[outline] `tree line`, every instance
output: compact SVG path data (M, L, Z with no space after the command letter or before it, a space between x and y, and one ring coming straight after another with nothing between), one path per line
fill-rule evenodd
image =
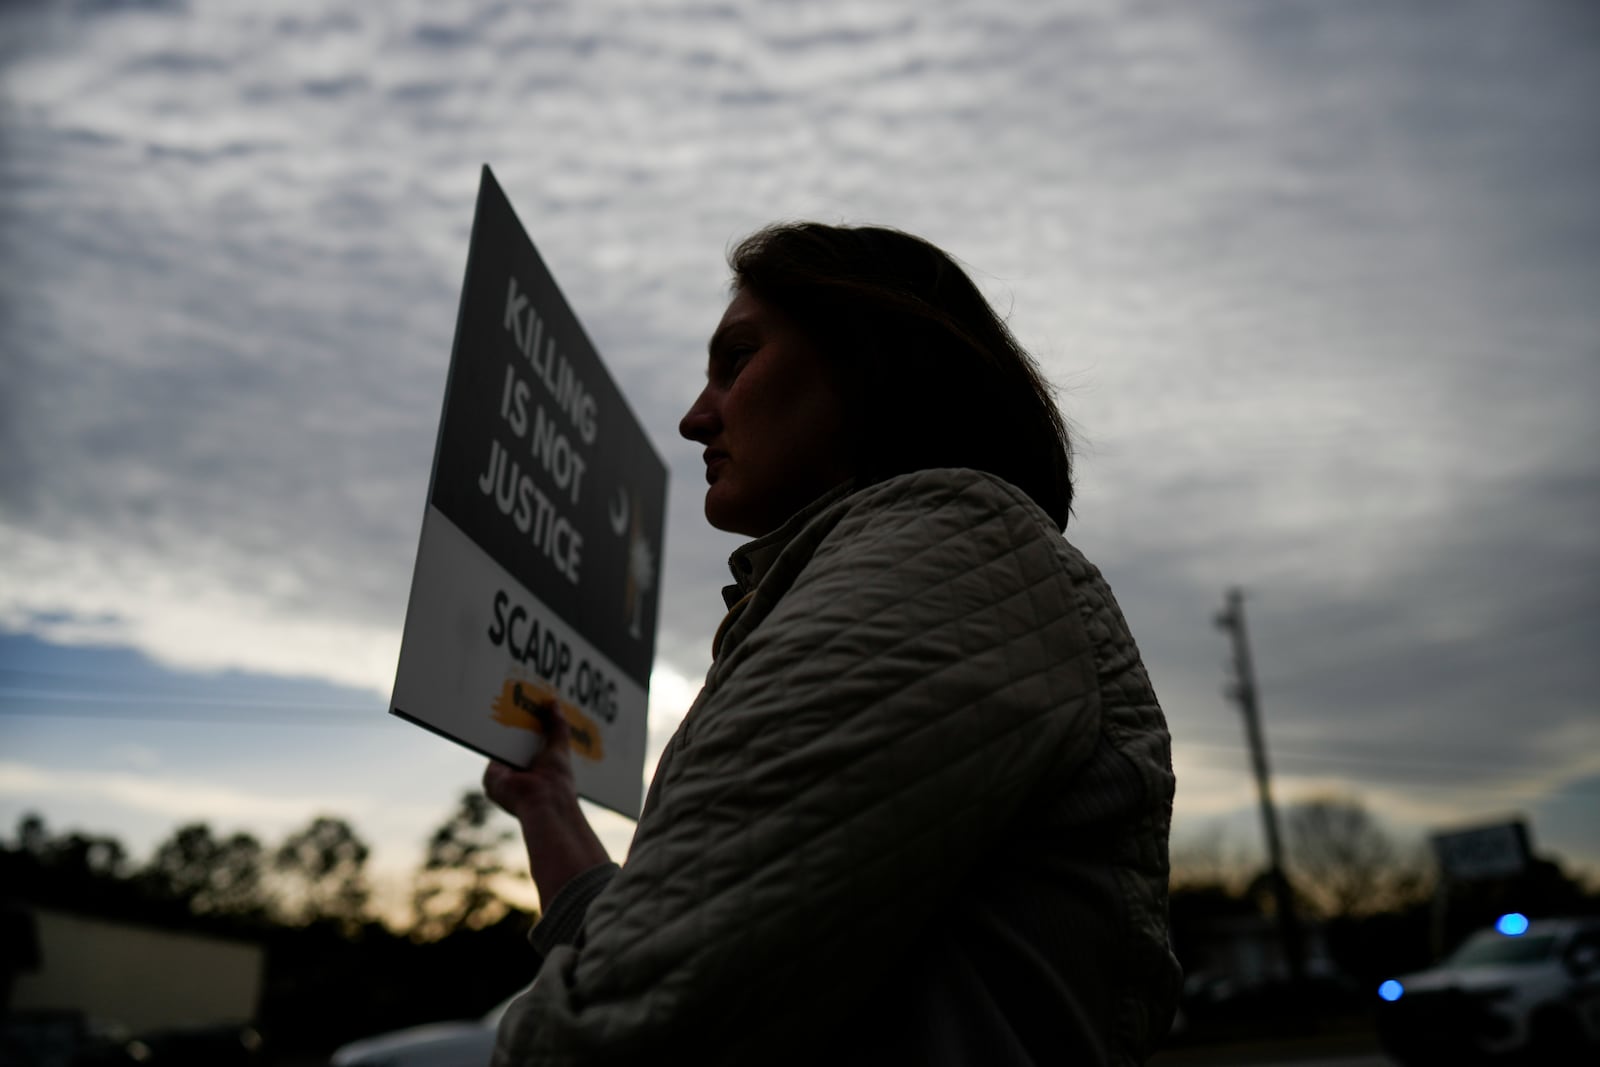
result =
M1438 874L1430 848L1421 841L1407 845L1396 839L1356 796L1328 794L1287 805L1283 812L1287 872L1299 914L1324 923L1352 922L1380 915L1401 913L1432 904L1438 885ZM1220 833L1174 848L1171 881L1173 893L1214 892L1257 902L1262 910L1271 910L1264 873L1241 855L1229 855ZM1554 859L1533 856L1527 873L1491 893L1485 903L1510 905L1515 899L1544 912L1589 909L1599 887L1586 885L1581 877L1569 876Z
M1520 911L1534 918L1600 912L1600 892L1569 874L1553 859L1535 856L1519 876L1457 885L1440 895L1435 862L1424 842L1408 845L1395 838L1356 796L1324 795L1286 806L1281 813L1288 879L1303 935L1301 947L1316 946L1315 1001L1320 1011L1366 1017L1379 980L1427 968L1468 935L1508 911ZM1212 834L1173 849L1170 908L1173 946L1186 971L1186 1006L1197 1038L1214 1022L1224 1037L1272 1019L1295 1018L1284 1010L1285 990L1267 981L1254 990L1242 987L1238 976L1210 972L1224 937L1252 927L1259 937L1275 938L1276 901L1270 877L1256 859L1229 853L1221 834ZM1209 1001L1207 992L1225 988L1232 1001Z
M40 815L23 816L11 841L0 843L0 891L43 907L252 941L267 950L260 1027L278 1050L325 1049L341 1041L431 1020L476 1016L532 979L533 960L524 938L535 916L509 903L499 892L510 878L526 877L506 867L503 850L517 835L481 793L468 791L430 835L411 882L406 916L377 916L367 866L371 849L346 819L320 814L271 845L248 833L219 834L202 821L179 826L138 864L115 838L76 831L52 832ZM1301 915L1318 926L1329 956L1357 994L1387 976L1428 966L1441 951L1432 862L1423 846L1404 847L1353 797L1328 796L1289 806L1283 811L1291 881ZM1226 850L1219 836L1174 851L1171 911L1173 944L1191 979L1203 978L1206 940L1237 919L1272 915L1273 897L1264 873ZM1461 936L1507 909L1548 915L1600 911L1600 895L1541 858L1518 880L1452 892L1443 929Z
M370 847L348 820L323 813L270 844L247 832L221 834L201 820L178 826L139 863L115 837L77 830L53 831L39 813L24 814L9 841L0 842L0 893L36 907L69 911L97 918L248 941L266 949L259 1024L279 1050L316 1049L380 1031L440 1019L475 1017L532 979L532 957L524 938L535 916L508 902L500 891L506 880L527 876L507 869L502 850L516 835L480 792L467 792L427 839L424 854L412 876L405 915L378 914L369 869Z
M371 849L345 818L319 814L271 847L250 833L218 834L203 820L180 825L139 865L116 838L75 830L54 834L37 812L20 818L12 841L0 846L0 870L9 893L42 903L161 923L177 916L217 931L243 933L264 926L323 926L351 935L377 920L367 866ZM481 793L465 793L451 813L429 836L424 857L412 878L409 918L389 917L412 940L429 941L498 923L512 908L494 888L502 877L526 877L506 869L501 848L514 838L514 831L494 824L494 810Z

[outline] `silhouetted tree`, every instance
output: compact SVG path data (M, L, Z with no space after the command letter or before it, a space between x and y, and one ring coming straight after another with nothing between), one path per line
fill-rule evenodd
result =
M191 907L206 879L206 864L215 848L215 843L208 825L201 823L191 823L177 828L170 837L158 845L149 862L139 873L139 881L152 895L173 899Z
M51 833L40 815L28 812L18 822L15 846L0 849L0 890L52 905L96 909L126 910L134 895L127 884L128 864L125 848L113 838L75 831L57 835Z
M1297 876L1296 885L1316 913L1326 918L1340 918L1388 910L1416 896L1423 878L1415 858L1406 861L1390 836L1357 798L1329 796L1294 804L1285 812L1291 869Z
M86 877L120 877L126 874L126 853L122 845L114 839L74 831L60 836L51 836L42 817L35 813L27 813L19 820L17 838L19 851L33 858L40 866L61 872L78 873Z
M1173 845L1170 853L1171 885L1174 892L1201 892L1215 890L1225 895L1240 893L1253 872L1250 857L1230 843L1222 827L1213 826L1204 832L1187 834Z
M263 848L250 834L237 833L225 839L214 836L207 823L190 823L176 829L173 835L159 845L138 878L148 891L158 896L180 901L196 913L244 916L262 914L266 903L263 882Z
M501 849L516 835L510 828L489 825L497 810L480 791L464 792L455 811L432 835L413 890L413 936L426 941L446 937L463 929L480 929L504 918L509 908L492 887L494 880L505 872Z
M19 821L17 833L17 850L42 860L48 849L50 840L43 818L35 812L24 813Z
M280 904L284 917L289 921L303 923L332 922L351 932L362 923L370 892L365 874L365 866L370 850L346 821L330 816L318 816L304 828L290 835L274 855L274 866L281 876L282 897Z

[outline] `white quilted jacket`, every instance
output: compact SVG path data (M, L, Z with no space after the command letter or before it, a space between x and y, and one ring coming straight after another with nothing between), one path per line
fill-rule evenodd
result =
M1000 479L968 470L935 470L831 495L733 557L742 598L731 611L704 688L662 758L624 868L596 871L584 888L559 895L535 934L567 927L502 1025L494 1064L1039 1063L1140 1063L1171 1018L1178 974L1166 940L1167 837L1173 788L1167 731L1134 643L1105 582L1025 495Z

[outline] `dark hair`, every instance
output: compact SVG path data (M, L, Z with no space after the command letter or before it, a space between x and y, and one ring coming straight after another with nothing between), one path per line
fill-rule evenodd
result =
M916 469L966 467L991 472L1025 491L1064 531L1072 504L1071 451L1067 430L1042 372L959 266L943 251L919 237L881 227L839 227L804 222L772 225L747 237L728 255L736 283L790 316L839 371L846 394L858 477L867 484Z

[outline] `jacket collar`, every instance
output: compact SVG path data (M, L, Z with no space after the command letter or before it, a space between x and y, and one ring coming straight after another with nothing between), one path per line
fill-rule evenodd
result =
M782 526L770 533L749 542L734 551L729 558L729 567L735 582L721 589L725 603L730 610L742 599L754 591L779 555L799 531L821 512L856 488L855 479L849 479L823 494L790 517Z

